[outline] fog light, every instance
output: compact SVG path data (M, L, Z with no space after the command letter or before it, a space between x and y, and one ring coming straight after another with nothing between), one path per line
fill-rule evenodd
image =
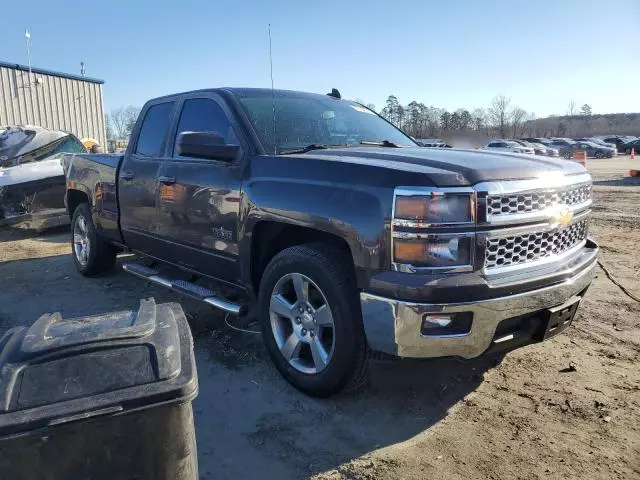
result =
M421 334L425 336L458 335L469 334L473 316L471 312L460 312L449 314L428 314L423 317Z

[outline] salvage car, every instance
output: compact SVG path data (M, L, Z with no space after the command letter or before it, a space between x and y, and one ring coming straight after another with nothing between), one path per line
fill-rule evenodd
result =
M65 179L60 160L60 155L64 152L86 152L85 148L77 138L70 133L33 126L0 127L0 226L11 226L39 231L43 229L68 224L69 220L64 207Z
M594 275L598 246L588 236L592 183L589 173L579 163L529 155L443 148L424 148L374 112L341 97L335 89L328 95L266 89L224 88L181 93L151 100L143 107L124 155L65 155L66 204L71 221L71 258L80 273L89 276L114 268L118 251L134 251L139 259L123 258L122 269L151 282L190 296L225 312L237 321L257 316L267 351L282 376L299 390L315 396L327 396L364 384L372 352L409 358L459 357L467 359L548 339L569 327Z

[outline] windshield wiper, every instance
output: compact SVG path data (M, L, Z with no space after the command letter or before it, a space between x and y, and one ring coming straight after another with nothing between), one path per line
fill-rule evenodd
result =
M361 145L365 145L376 146L394 148L399 148L400 146L395 143L388 140L374 141L364 140L360 142Z
M316 150L320 150L332 148L342 148L350 146L346 144L331 145L321 144L311 144L306 146L296 149L279 152L280 155L297 154L302 153L306 153L310 151Z

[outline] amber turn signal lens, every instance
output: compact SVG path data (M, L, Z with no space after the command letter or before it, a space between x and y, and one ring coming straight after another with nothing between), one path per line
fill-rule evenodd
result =
M423 263L425 256L425 243L409 242L396 241L394 246L395 260L396 262L405 263Z
M413 219L425 219L428 215L428 202L426 197L420 196L400 196L396 198L395 212L396 218Z
M469 223L473 222L473 207L472 196L469 194L453 194L439 195L434 194L422 196L420 195L408 196L404 196L400 195L396 197L394 214L396 219L401 219L426 222L430 224Z

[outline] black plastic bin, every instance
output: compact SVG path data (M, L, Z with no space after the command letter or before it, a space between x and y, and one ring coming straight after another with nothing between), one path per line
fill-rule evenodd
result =
M139 312L121 312L64 321L58 313L44 315L30 328L20 327L10 330L0 340L0 478L13 480L140 479L192 480L198 478L196 442L191 401L197 394L197 378L191 334L184 313L178 304L157 304L152 299L141 301Z

